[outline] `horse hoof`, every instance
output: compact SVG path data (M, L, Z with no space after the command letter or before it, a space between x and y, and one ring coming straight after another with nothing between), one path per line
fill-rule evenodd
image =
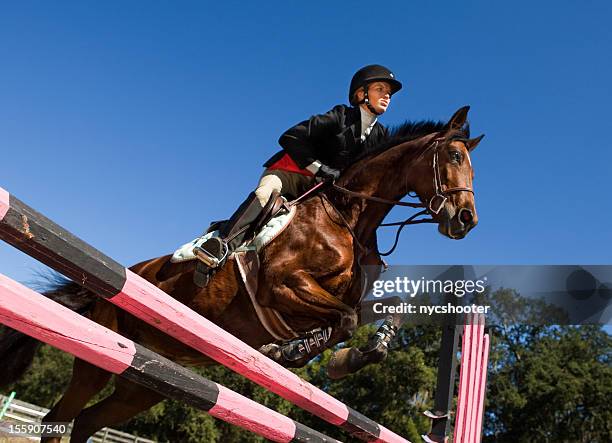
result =
M259 348L258 351L267 357L278 363L282 359L281 348L278 344L271 343L270 344L264 345Z
M361 352L354 348L345 348L334 352L327 366L327 373L329 378L335 380L343 378L359 369L360 369L358 362L360 360Z
M359 327L359 321L357 313L353 312L354 313L346 313L341 317L338 325L338 329L345 331L345 335L346 339L352 338L353 332Z

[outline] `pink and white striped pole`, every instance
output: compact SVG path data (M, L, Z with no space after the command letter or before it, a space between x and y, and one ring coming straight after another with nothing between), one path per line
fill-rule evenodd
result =
M460 374L459 392L454 433L454 443L476 443L481 440L482 428L482 417L484 409L484 398L486 387L486 377L489 347L489 335L484 335L484 326L485 320L484 315L477 314L467 317L463 335Z

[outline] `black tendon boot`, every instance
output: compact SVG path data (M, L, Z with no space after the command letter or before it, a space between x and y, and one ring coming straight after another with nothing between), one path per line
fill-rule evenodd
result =
M201 260L211 268L216 268L223 264L227 256L241 244L246 234L249 224L253 222L259 215L263 209L255 193L252 192L220 230L220 234L221 238L215 237L211 238L201 245L201 247L196 252Z
M356 372L368 364L379 363L385 359L387 355L389 344L395 336L397 332L393 316L389 315L385 319L383 323L375 334L370 337L368 342L365 346L358 348L344 348L337 351L333 354L327 368L328 376L332 379L339 379Z
M370 337L368 344L362 352L367 352L381 347L387 350L391 340L395 337L398 329L394 324L393 316L389 315L385 319L383 323L374 335L375 336Z
M326 328L318 328L308 332L301 337L282 344L269 344L261 347L259 351L273 360L285 367L289 367L296 368L304 366L308 361L326 349L326 344L330 338L332 330L331 326Z

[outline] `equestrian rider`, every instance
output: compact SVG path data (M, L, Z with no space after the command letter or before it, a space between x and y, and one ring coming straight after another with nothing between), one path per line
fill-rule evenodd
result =
M313 181L336 180L344 169L350 165L355 158L370 146L374 145L387 135L387 129L378 122L378 117L388 109L392 95L401 89L402 85L388 68L380 65L368 65L358 70L352 78L349 90L349 101L352 106L338 105L325 114L316 115L292 127L281 135L279 143L283 150L277 153L264 164L265 169L255 191L251 193L229 220L220 230L220 236L211 238L201 245L201 249L218 261L218 266L223 264L222 260L241 244L244 238L244 233L237 235L227 243L225 239L230 238L256 219L274 191L297 198L313 185Z

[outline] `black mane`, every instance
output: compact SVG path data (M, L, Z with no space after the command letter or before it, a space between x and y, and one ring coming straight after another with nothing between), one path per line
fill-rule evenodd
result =
M376 155L402 143L419 138L432 133L444 131L447 124L446 122L430 120L424 120L420 121L407 121L400 125L391 128L380 142L374 146L370 146L359 155L355 160L355 162L360 160L365 157ZM467 124L459 131L464 138L469 138L470 133L468 124Z
M427 120L420 121L407 121L400 125L394 127L389 130L386 138L386 142L396 142L396 144L415 139L425 135L444 130L446 126L446 123L441 121Z

